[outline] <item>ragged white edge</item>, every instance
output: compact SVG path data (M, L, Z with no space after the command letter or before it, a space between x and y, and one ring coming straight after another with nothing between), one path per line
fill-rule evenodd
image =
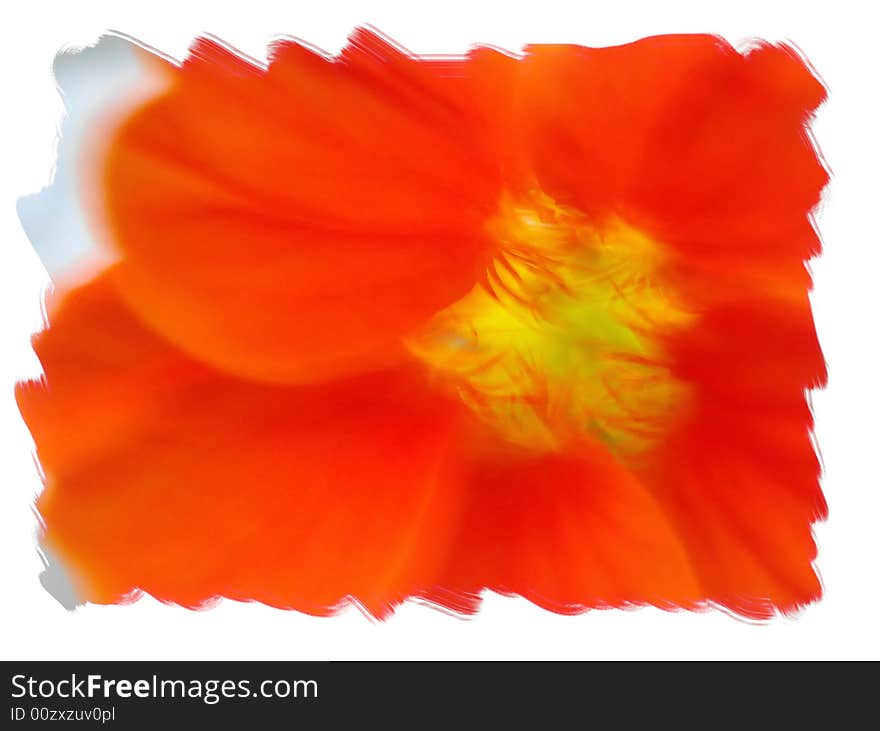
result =
M205 39L210 41L226 50L227 52L252 66L263 70L267 70L269 65L267 61L258 59L236 48L227 42L211 33L206 33L199 36L199 39ZM302 45L306 45L299 41L298 41Z
M104 138L101 127L109 123L108 112L122 113L165 88L156 61L163 55L118 33L102 36L93 46L62 50L56 57L53 68L56 85L64 104L64 113L57 126L56 157L49 184L37 193L20 198L17 203L17 211L23 228L50 277L39 294L43 329L50 323L46 303L52 291L77 282L110 263L114 257L98 246L94 232L88 224L83 198L81 172L78 168L84 153L95 144L94 137ZM73 572L44 542L46 526L33 503L31 509L35 516L34 545L44 567L40 580L44 588L66 609L72 611L84 603ZM32 454L41 485L45 486L47 478L32 444ZM42 371L30 379L44 381Z
M365 24L358 28L369 32L381 39L399 53L415 60L434 61L465 61L474 50L483 49L490 49L513 58L522 58L526 54L514 52L498 47L481 43L472 44L469 50L464 53L442 54L422 54L413 52L396 41L371 24Z
M784 38L782 42L785 46L795 53L814 78L820 83L825 90L827 95L830 93L829 86L817 69L812 63L807 55L801 47L790 38Z
M816 116L825 107L832 94L830 87L803 50L792 39L784 39L784 45L794 53L825 91L825 97L817 109L812 111L804 123L803 130L818 161L828 176L828 181L820 193L819 202L807 213L809 222L819 244L819 256L825 249L825 241L818 222L834 179L834 173L814 133L812 126ZM804 397L812 420L808 433L811 444L819 464L819 484L824 498L824 480L826 473L826 465L819 441L815 431L816 415L812 396L825 387L823 386L805 389ZM819 602L827 593L826 584L819 565L821 557L816 527L828 517L813 519L810 528L810 536L816 548L816 555L811 562L811 567L820 585ZM812 314L813 306L815 281L811 264L814 258L804 262L810 277L810 289L808 296ZM822 353L827 372L829 366ZM821 347L821 337L817 329L817 335Z
M778 41L769 41L765 39L746 38L733 45L740 54L745 55L769 42L779 45L794 54L825 91L825 97L816 109L810 110L803 123L802 131L819 163L828 176L829 182L822 189L817 203L807 214L807 219L819 244L818 254L805 261L804 265L810 277L810 286L808 297L812 308L815 292L812 262L820 256L825 249L825 243L818 221L828 197L834 175L830 165L814 133L812 126L817 114L821 113L831 96L831 89L806 54L794 41L788 38L783 38ZM772 618L754 623L764 624L771 620L795 619L809 606L818 602L826 595L826 585L819 564L821 556L818 550L819 542L816 532L817 526L828 519L816 517L810 524L810 536L818 552L811 562L811 568L820 586L820 596L808 604L799 607L787 615L777 609ZM808 431L808 437L819 464L819 481L821 486L824 481L826 467L820 444L815 432L816 415L813 403L813 394L824 389L825 386L815 386L804 390L803 396L813 421ZM723 611L724 607L715 607Z
M446 54L422 54L413 52L370 24L365 24L357 27L355 31L366 31L376 36L397 52L411 59L419 61L465 61L475 51L487 49L512 58L520 59L525 57L525 52L515 52L495 45L480 43L473 43L466 52ZM277 34L270 37L269 48L280 43L293 43L330 63L338 62L343 54L352 44L352 33L340 46L336 52L331 52L295 35L287 34ZM267 60L260 60L247 54L214 35L209 33L199 37L209 39L236 57L258 68L265 70L271 65L271 49Z
M84 155L93 151L96 137L103 138L106 130L96 129L108 124L107 113L121 114L164 89L164 78L158 71L155 57L164 58L160 53L120 34L107 34L90 47L61 50L53 65L55 80L65 106L57 141L56 160L49 184L37 193L18 199L17 210L24 230L54 283L77 279L87 272L102 268L114 259L98 245L94 231L88 222L83 199L83 172L80 168Z
M806 54L796 43L789 39L785 39L782 43L793 52L825 91L825 98L818 107L810 112L803 129L820 164L828 175L829 179L833 179L834 173L813 131L812 126L816 116L825 107L833 92L823 77L812 63ZM820 195L820 201L809 214L818 237L819 231L815 224L815 216L821 209L829 185L825 185Z

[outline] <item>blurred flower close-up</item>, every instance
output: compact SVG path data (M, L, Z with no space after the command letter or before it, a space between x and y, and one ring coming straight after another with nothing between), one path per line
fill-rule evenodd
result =
M382 619L409 598L472 615L487 591L519 596L556 613L645 605L684 610L717 606L753 620L794 613L821 596L812 526L825 516L809 393L827 379L811 313L809 260L821 252L812 216L829 176L808 129L826 88L793 45L755 41L736 47L714 35L661 35L610 48L538 43L513 54L485 45L458 56L418 56L369 29L358 29L336 56L291 39L274 42L264 65L211 38L198 39L181 64L121 36L105 36L93 47L58 55L54 69L67 109L53 185L19 203L19 216L54 283L46 302L47 327L33 338L44 376L19 383L15 398L35 443L45 487L37 499L41 546L69 580L77 603L124 604L144 594L195 609L223 596L325 616L351 603Z

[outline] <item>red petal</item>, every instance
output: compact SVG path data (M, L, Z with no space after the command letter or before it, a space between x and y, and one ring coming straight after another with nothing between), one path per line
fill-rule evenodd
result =
M468 611L467 601L484 588L523 596L542 607L564 613L576 613L588 608L650 603L665 607L692 605L702 596L688 557L661 504L603 446L584 444L565 455L531 455L515 448L484 447L485 434L463 449L469 453L458 466L468 501L458 536L439 585L444 588L433 599Z
M714 256L732 249L756 256L786 254L801 260L817 251L815 237L802 238L797 232L828 178L805 131L805 121L825 96L824 88L790 47L763 44L743 55L715 36L658 36L622 46L598 49L560 46L535 46L525 60L521 74L524 102L523 124L541 185L553 197L599 218L614 215L695 257Z
M744 300L713 309L702 317L699 328L669 344L679 374L694 384L693 413L644 466L643 477L665 506L692 559L707 598L748 616L766 617L778 610L789 612L820 597L821 585L812 563L817 553L810 526L827 514L818 481L820 469L811 437L812 418L804 390L825 384L825 367L804 293L801 303Z

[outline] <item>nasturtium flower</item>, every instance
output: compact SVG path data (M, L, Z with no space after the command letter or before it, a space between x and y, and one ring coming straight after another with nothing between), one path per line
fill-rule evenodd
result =
M612 48L536 44L516 56L483 46L461 57L416 57L370 31L356 31L337 57L326 56L294 40L275 43L264 66L203 38L181 65L115 37L82 54L124 60L129 80L84 113L66 163L89 246L56 269L46 329L34 339L45 377L18 385L18 402L35 442L46 485L38 500L44 548L62 563L82 601L112 604L146 594L193 608L222 596L326 615L353 601L379 618L410 597L465 613L477 611L483 590L519 595L558 613L632 605L691 608L714 604L755 619L795 610L820 596L811 525L825 515L807 391L824 384L825 368L810 312L808 260L821 248L810 217L828 177L806 128L826 92L802 58L786 44L755 43L742 51L711 35L660 36Z

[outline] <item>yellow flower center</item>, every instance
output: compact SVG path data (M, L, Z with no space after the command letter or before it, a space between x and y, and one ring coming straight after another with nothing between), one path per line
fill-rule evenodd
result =
M537 191L524 206L506 196L488 228L499 247L485 278L468 295L435 316L426 328L408 342L410 349L452 387L476 415L509 442L540 451L556 451L575 439L599 438L621 455L640 452L652 443L686 395L686 387L670 375L662 345L662 335L688 325L693 317L661 279L660 269L667 255L663 247L618 219L596 226L578 211L563 207Z

